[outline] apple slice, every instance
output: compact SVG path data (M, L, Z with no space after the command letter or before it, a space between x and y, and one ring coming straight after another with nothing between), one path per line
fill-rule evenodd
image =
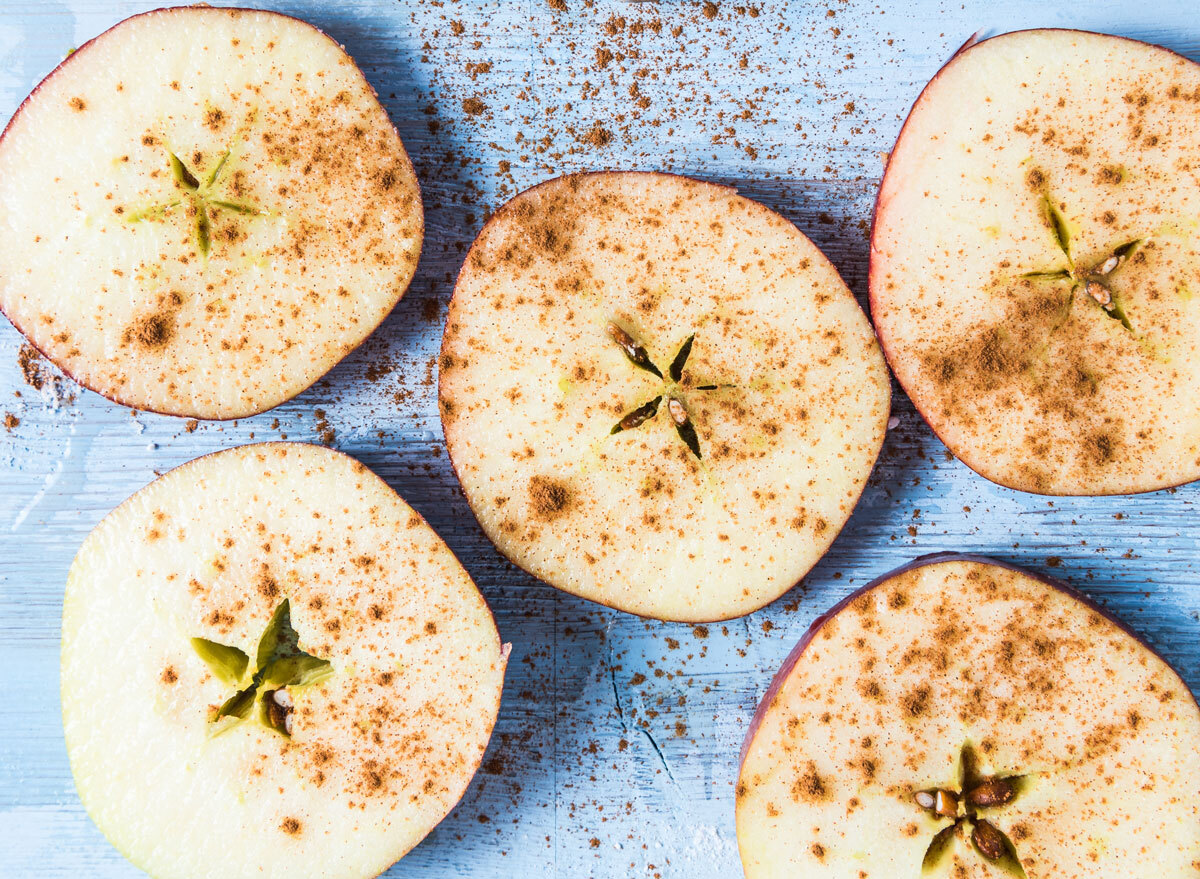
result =
M376 876L420 841L460 799L481 760L498 712L507 654L484 600L450 550L418 514L360 462L322 447L292 443L250 445L206 456L167 473L110 513L86 539L69 572L63 611L61 689L66 746L80 797L96 824L127 858L154 877L246 876L287 878Z
M830 262L786 219L729 188L666 174L624 172L567 176L534 187L504 205L477 236L459 276L449 311L440 360L440 405L448 450L469 502L486 533L509 559L557 588L624 610L660 619L705 621L739 616L763 606L793 586L825 552L853 510L881 446L889 408L889 377L867 320Z
M1045 494L1114 494L1154 490L1200 478L1200 66L1165 49L1122 38L1066 30L1033 30L991 38L957 54L924 90L901 131L879 192L872 243L870 279L872 315L885 353L901 385L948 448L979 474L1008 487Z
M1180 677L1137 636L1065 584L980 557L948 554L926 556L865 586L819 617L789 656L764 696L746 736L736 794L737 836L747 879L794 877L865 879L1027 876L1031 879L1155 876L1164 879L1195 879L1200 864L1200 709Z
M153 11L124 21L74 52L32 92L13 117L0 140L0 308L35 347L82 384L116 401L142 409L201 418L236 418L263 411L300 393L360 343L399 301L416 269L422 241L423 217L417 180L398 135L357 66L333 40L303 21L271 12L193 6Z

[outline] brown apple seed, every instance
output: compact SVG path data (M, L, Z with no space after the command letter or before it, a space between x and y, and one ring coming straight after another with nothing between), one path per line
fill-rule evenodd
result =
M677 434L697 459L701 460L702 456L697 433L682 403L671 397L668 402L668 408L676 427Z
M987 821L977 820L974 824L971 836L972 841L981 853L990 860L999 860L1006 852L1005 837L1000 831Z
M661 373L651 361L645 348L639 344L626 332L614 323L610 322L607 326L607 332L610 337L624 352L629 360L638 366L651 372L660 378L662 377Z
M293 700L287 690L282 688L264 693L264 698L263 702L269 724L277 731L290 736L292 725Z
M1005 804L1011 801L1016 795L1015 786L1007 779L993 778L984 781L965 794L968 805L986 808Z
M1096 270L1097 274L1103 275L1107 275L1117 268L1120 262L1120 257L1116 255L1112 255L1105 260Z
M698 460L702 458L698 437L695 429L682 402L674 398L668 398L668 409L676 427L677 434Z
M610 433L615 434L627 430L633 429L644 423L655 415L662 397L657 396L645 404L636 408L624 416L613 428Z
M946 817L955 817L958 813L958 799L956 794L950 791L944 790L937 790L935 798L935 811L938 815Z

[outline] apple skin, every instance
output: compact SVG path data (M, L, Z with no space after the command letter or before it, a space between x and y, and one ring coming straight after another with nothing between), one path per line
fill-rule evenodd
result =
M0 135L1 143L13 124L44 84L74 59L111 31L128 21L145 16L171 13L192 8L193 7L168 7L142 12L126 18L85 42L62 60L34 87L14 112ZM189 416L163 412L141 405L136 407L116 394L110 395L94 390L81 382L68 370L57 363L36 345L22 327L0 306L0 312L22 336L25 342L59 371L79 386L93 391L111 402L153 414L185 418ZM218 7L221 11L231 13L269 13L299 23L341 46L333 37L310 23L295 16L273 10L256 9L248 7ZM422 221L420 225L422 240L424 232L424 212L419 178L414 174L417 190L415 194L417 207L421 212ZM202 419L208 421L230 421L262 413L256 412L248 414L237 414L214 418ZM390 311L364 337L362 341L343 356L343 360L366 341L369 336L388 318ZM300 396L328 373L317 376L306 386L298 391L289 400ZM367 83L373 94L378 95L353 58L346 53L354 67ZM399 138L399 131L388 115L389 122ZM420 269L419 262L413 274ZM423 252L423 242L418 252ZM289 401L285 400L275 405L280 405Z
M476 245L483 237L486 230L499 218L512 209L511 202L521 195L556 183L568 177L601 177L613 173L637 173L650 177L698 179L687 175L656 171L617 172L610 171L594 171L563 175L545 180L523 191L500 207L483 225L464 257L463 265L467 264ZM444 415L441 404L443 389L440 367L441 356L445 354L446 331L449 327L450 315L448 310L447 323L443 333L443 345L439 353L439 371L438 382L439 416L443 424L443 441L445 438ZM495 549L511 564L539 582L545 582L489 539ZM655 622L664 622L658 618L622 609L589 598L585 599L601 606ZM703 620L688 621L689 625L693 623L717 623L739 618L745 614L735 614ZM451 447L446 443L447 455L456 479L461 483L461 480ZM486 536L479 510L467 499L468 506L475 518L480 530ZM736 187L725 184L712 183L708 181L702 181L709 185L718 186L733 194L737 194ZM801 583L808 572L781 593L775 600L781 598ZM880 442L874 453L876 462L886 436L886 431L882 434ZM452 311L458 288L457 282L449 303L449 309ZM866 486L865 480L863 486L855 498L853 506L856 507ZM889 396L889 408L891 401Z
M960 55L991 38L979 39L980 31L973 35L957 49L925 86L911 108L897 136L896 143L888 154L872 214L868 273L870 278L877 270L875 240L876 224L883 201L884 184L891 161L891 157L902 140L914 110L921 104L929 90L945 71ZM998 481L984 475L972 461L955 453L956 458L978 475L1011 490L1048 496L1072 496L1056 492L1034 492ZM1187 57L1164 46L1117 35L1104 35L1111 38L1153 47L1188 61ZM1192 479L1169 485L1163 485L1137 492L1100 492L1093 496L1149 493L1188 484ZM888 340L876 331L876 335L886 360L895 375L893 363L894 354L889 347ZM868 310L873 322L877 303L876 285L869 281ZM1007 33L1022 33L1033 30L1058 31L1072 33L1093 33L1082 29L1062 28L1029 28ZM934 435L949 448L944 439L914 401L914 406Z
M765 692L750 722L740 750L738 765L739 774L749 748L774 698L805 651L824 625L862 595L900 575L914 569L946 562L969 562L990 565L1025 575L1065 593L1114 624L1164 663L1180 680L1183 690L1191 695L1193 702L1200 706L1195 696L1174 667L1136 631L1086 595L1067 583L1020 566L973 553L939 552L921 556L878 577L849 594L816 618L784 660Z

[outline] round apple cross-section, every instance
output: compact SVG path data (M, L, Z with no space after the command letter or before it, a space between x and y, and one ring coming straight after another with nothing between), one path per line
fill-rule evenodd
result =
M487 605L461 564L425 521L372 472L354 459L321 447L289 442L243 446L194 460L157 479L108 515L87 538L70 568L63 609L61 679L63 723L70 764L83 805L103 833L132 863L158 879L191 879L198 876L252 876L279 879L375 877L417 844L459 801L483 757L498 711L507 657Z
M0 308L31 343L81 384L117 402L148 411L213 419L245 417L278 405L304 390L364 340L402 297L416 269L423 237L423 214L415 172L396 131L359 68L336 42L303 21L272 12L199 6L157 10L127 19L72 53L22 104L0 138Z
M938 436L968 466L999 485L1050 495L1098 495L1148 491L1200 479L1200 186L1200 65L1162 48L1123 38L1066 30L1032 30L995 37L960 51L929 83L912 109L888 162L876 209L870 265L871 310L881 345L901 385Z
M894 879L898 877L1080 879L1153 875L1162 879L1191 879L1200 861L1200 709L1185 683L1152 648L1089 600L1060 582L980 557L944 553L919 559L863 587L816 620L784 663L761 701L743 745L736 800L737 841L747 879Z
M666 620L709 621L740 616L771 602L799 581L831 545L860 497L883 440L890 402L887 369L867 319L829 260L785 218L729 188L665 173L611 172L562 177L534 187L505 204L481 231L464 262L451 303L440 358L440 409L450 456L471 507L488 535L511 561L559 589L626 611Z

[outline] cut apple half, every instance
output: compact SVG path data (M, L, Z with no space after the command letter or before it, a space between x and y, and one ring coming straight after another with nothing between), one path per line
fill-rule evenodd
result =
M660 619L704 621L740 616L769 603L799 581L829 547L855 506L882 444L889 407L889 377L868 321L830 262L787 219L726 187L661 173L610 172L561 177L522 193L502 207L479 234L459 276L449 311L440 360L440 407L449 453L471 507L488 535L509 559L555 587L622 610Z
M738 842L747 879L795 878L864 879L1027 877L1031 879L1089 879L1143 876L1192 879L1200 868L1200 711L1185 683L1150 646L1067 585L980 557L946 553L922 558L865 586L819 617L789 656L764 696L745 739L735 800Z
M9 122L0 143L0 308L33 345L86 387L125 405L169 414L219 419L251 416L303 391L366 338L400 299L416 270L423 234L422 206L414 170L394 127L355 63L333 40L305 22L272 12L194 6L153 11L127 19L74 52L33 91Z
M871 311L885 353L899 381L934 431L965 464L1000 485L1042 494L1087 495L1142 492L1200 478L1200 145L1200 65L1162 48L1123 38L1067 30L1032 30L987 39L960 52L929 83L912 109L891 155L877 202L870 263Z
M198 876L368 877L377 875L417 844L459 801L481 760L497 716L507 656L485 601L451 551L417 513L360 462L325 448L291 442L244 446L201 458L165 474L110 513L87 538L70 568L63 610L61 673L63 721L71 767L83 805L104 834L134 864L159 879L191 879Z

